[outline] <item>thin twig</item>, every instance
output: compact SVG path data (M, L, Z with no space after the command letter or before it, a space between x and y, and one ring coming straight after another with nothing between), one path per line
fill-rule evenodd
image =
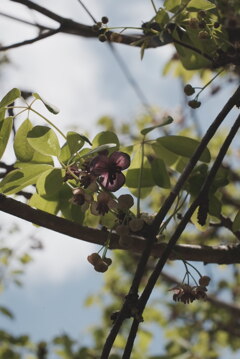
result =
M61 28L57 28L59 29L50 30L46 32L42 33L36 37L32 39L22 41L11 45L3 46L0 47L0 51L5 51L11 49L20 47L31 44L46 38L54 35L60 32L61 30Z

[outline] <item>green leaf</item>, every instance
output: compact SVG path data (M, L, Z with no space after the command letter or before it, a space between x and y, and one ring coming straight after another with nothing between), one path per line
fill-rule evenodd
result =
M108 131L105 131L98 133L95 137L92 142L93 147L98 147L102 145L111 144L113 144L113 142L118 149L119 147L119 141L117 136L114 132Z
M80 156L83 158L93 154L96 153L106 150L108 150L114 148L115 148L116 151L116 144L114 143L107 143L109 144L101 145L99 146L94 149L87 152ZM86 148L85 150L87 150Z
M0 124L3 119L4 121L6 110L7 109L2 108L0 108Z
M86 141L91 144L91 142L84 136L72 131L69 131L67 134L67 143L71 154L73 154L79 151L83 146L85 141Z
M54 164L51 156L47 156L43 155L38 152L34 151L33 157L32 157L31 161L27 162L25 162L17 161L14 165L15 168L20 168L20 169L28 167L33 165L34 164L48 164L52 166Z
M3 155L5 150L11 133L13 122L13 117L8 117L6 118L0 122L0 160Z
M21 96L21 93L19 89L15 88L14 88L8 92L3 98L0 103L0 108L3 107L5 107L9 105L15 101L15 100Z
M20 170L15 170L8 173L1 182L0 185L0 192L10 195L18 192L29 185L35 184L36 183L38 178L41 173L52 167L46 164L33 164L30 166L28 166Z
M170 188L170 180L165 164L163 160L161 159L156 158L151 162L152 176L154 181L156 185L162 188Z
M33 156L34 152L33 148L30 146L27 140L27 135L28 133L32 128L33 127L29 119L26 119L19 128L16 133L14 141L14 148L15 154L18 160L21 161L26 162L31 160Z
M166 10L174 13L179 7L181 4L181 0L165 0L164 5L164 6Z
M57 156L59 155L61 150L59 144L58 139L54 131L48 127L44 126L35 126L32 130L28 132L27 139L31 147L40 153L44 155L50 155Z
M235 232L239 231L240 229L240 210L239 210L236 215L233 222L232 227L232 231Z
M202 10L206 11L211 9L216 8L216 5L212 2L205 0L192 0L188 3L187 8L187 10L191 12L196 12L200 10Z
M184 157L191 158L192 156L199 144L199 141L198 141L194 139L183 136L163 136L165 137L158 138L157 141L159 143L163 146L168 150L176 154ZM199 159L200 161L204 162L209 163L211 159L211 156L209 151L206 147Z
M34 193L30 199L28 203L30 206L43 211L56 215L59 209L59 197L57 196L48 196L50 197L45 196L44 198L39 195L40 194Z
M168 115L167 119L164 120L163 123L162 123L158 125L146 128L142 130L141 129L141 134L144 135L145 135L157 128L159 128L172 123L173 122L173 118L169 116Z
M152 144L151 146L156 156L164 161L168 166L172 166L175 162L176 163L179 157L179 156L168 150L157 141L153 143Z
M0 306L0 312L4 315L11 319L14 319L14 317L13 313L4 306Z
M169 16L167 12L162 8L160 8L157 13L155 17L155 21L163 28L169 21Z
M45 100L37 93L34 93L32 94L33 96L34 97L42 102L48 110L50 112L54 114L58 114L59 113L59 109L55 106L51 104Z
M197 49L201 52L206 53L209 55L213 52L213 49L216 50L216 44L211 40L204 40L204 42L199 38L195 31L191 29L187 32L183 32L178 26L173 32L173 38L178 41L185 44ZM174 44L176 48L180 60L185 69L190 70L194 70L208 67L211 65L211 61L204 56L200 53L193 51L190 47L190 49L175 42ZM208 48L206 48L207 41L208 41Z
M134 168L128 170L126 176L126 183L127 187L134 188L138 188L138 184L140 173L140 168ZM152 174L152 169L150 168L143 168L142 170L142 174L141 187L153 187L155 184Z
M63 184L64 172L62 169L56 168L52 168L54 169L49 169L41 174L38 179L36 183L36 187L39 195L42 196L50 196L54 195L59 192Z
M221 214L222 203L221 202L215 195L210 195L209 198L209 211L208 209L209 214L217 218L219 218Z

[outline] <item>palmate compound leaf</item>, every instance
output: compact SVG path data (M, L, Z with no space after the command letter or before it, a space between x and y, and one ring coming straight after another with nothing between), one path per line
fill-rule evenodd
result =
M13 144L15 154L17 159L20 161L26 162L31 160L33 156L34 152L33 148L29 145L27 138L28 132L33 128L32 124L29 119L26 119L17 130L14 140L14 146Z
M8 92L3 98L0 102L0 108L5 107L9 105L15 101L15 100L21 96L21 93L19 89L15 88L14 88Z
M165 137L158 138L157 141L159 143L168 150L174 153L174 154L189 158L191 158L193 154L197 148L200 142L196 140L188 137L182 136L163 136ZM209 163L211 159L211 156L209 151L207 147L206 147L203 152L199 159L200 161L204 162Z
M35 126L28 132L27 139L28 142L33 149L44 155L57 156L59 155L61 150L60 147L58 139L54 131L48 127L44 126Z
M42 102L48 110L50 112L54 114L58 114L59 113L59 109L55 106L51 104L45 100L37 93L34 93L32 94L33 96L34 97Z
M20 169L14 170L8 173L1 182L0 185L0 193L4 193L4 194L8 195L16 193L20 191L24 188L28 186L36 183L38 179L40 174L52 168L52 166L45 164L31 164L33 165Z
M159 128L172 123L173 122L173 118L170 116L169 116L165 119L164 119L162 123L158 125L146 128L142 130L141 129L141 134L144 135L148 134L149 133L154 130L154 129Z
M5 150L11 133L13 122L13 117L8 117L6 118L0 122L0 160L3 155Z
M38 179L36 183L36 185L37 191L40 196L52 196L56 194L60 191L63 184L64 174L65 176L65 171L59 168L51 168L41 174Z

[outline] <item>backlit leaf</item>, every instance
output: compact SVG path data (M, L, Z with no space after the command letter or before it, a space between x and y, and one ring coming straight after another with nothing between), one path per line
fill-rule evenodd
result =
M48 110L50 112L54 114L58 114L59 113L59 109L55 106L51 104L45 100L37 93L34 93L32 94L33 96L34 97L42 102Z
M7 117L9 118L6 118L0 122L0 160L3 155L7 145L11 133L13 122L13 118L11 117Z
M21 93L19 89L15 88L14 88L8 92L3 98L0 103L0 107L5 107L9 105L15 101L15 100L21 96Z
M183 136L163 136L165 137L158 138L157 141L159 143L167 149L172 152L178 155L189 158L192 156L199 144L199 141L198 141L194 139ZM210 162L211 158L210 151L206 148L205 148L199 160L206 163Z
M10 195L18 192L29 185L35 184L36 183L38 178L41 173L52 167L46 164L34 164L32 165L27 167L20 170L15 170L8 173L1 182L0 185L0 192Z
M157 186L164 188L170 188L170 180L165 164L163 160L156 158L151 162L152 176L154 181Z
M195 12L201 10L206 11L211 9L216 8L216 5L212 2L205 0L191 0L188 4L187 6L187 10L191 12Z
M43 211L56 215L58 211L59 207L59 200L58 196L42 197L39 194L35 193L34 193L30 199L28 203L30 206Z
M21 125L17 131L14 140L14 148L15 154L18 160L21 161L29 161L32 159L34 152L33 148L30 146L27 140L27 135L28 133L32 128L33 127L29 119L26 119Z
M63 184L64 172L62 169L58 168L51 168L53 169L49 169L41 174L38 179L36 183L36 187L39 195L42 196L51 195L55 195L61 188Z
M31 147L40 153L44 155L49 155L58 156L60 152L60 147L57 136L56 135L54 131L48 127L44 126L35 126L32 130L28 132L27 139Z

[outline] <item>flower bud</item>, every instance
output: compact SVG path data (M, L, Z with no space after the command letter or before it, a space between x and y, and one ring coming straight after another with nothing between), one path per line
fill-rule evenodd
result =
M204 276L200 277L199 281L199 285L202 286L206 287L207 286L209 285L211 278L207 276Z
M192 100L188 102L188 104L191 108L195 109L200 107L201 106L201 102L196 100Z
M118 201L118 209L123 210L123 211L126 210L130 209L133 206L134 202L133 198L130 194L127 194L119 196Z
M97 253L93 253L87 257L88 262L92 264L93 265L94 265L99 261L101 260L101 256Z
M108 266L109 267L112 263L112 259L110 258L105 257L103 260Z
M140 218L135 218L137 219L133 219L129 221L129 227L132 232L137 232L141 230L143 228L144 224L144 220Z
M103 16L101 20L103 24L107 24L109 21L108 17L104 16Z
M184 88L184 93L188 96L190 96L194 94L195 93L195 89L189 84L187 84Z
M95 271L103 273L107 271L108 267L107 263L106 263L102 260L100 261L98 261L94 267Z

